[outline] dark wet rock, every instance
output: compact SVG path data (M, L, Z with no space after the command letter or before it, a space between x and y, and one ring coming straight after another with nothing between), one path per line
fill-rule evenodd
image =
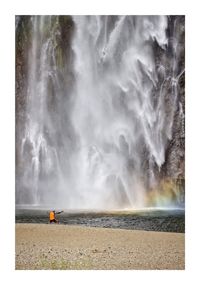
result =
M134 229L137 230L158 231L171 232L185 232L185 214L184 210L154 210L150 211L139 211L135 213L119 214L105 213L81 213L73 214L65 213L60 216L59 220L62 224L69 225L80 225L90 227L114 228L118 228L130 230ZM29 210L16 210L16 223L48 223L48 219L45 211ZM110 246L109 250L112 248Z

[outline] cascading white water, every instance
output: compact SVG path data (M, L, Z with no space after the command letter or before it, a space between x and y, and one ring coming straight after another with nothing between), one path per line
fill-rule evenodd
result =
M40 194L38 193L40 186L42 180L40 176L42 168L48 174L55 171L57 172L59 178L59 171L57 159L57 154L54 141L51 145L47 139L47 135L52 129L52 119L49 113L48 106L48 81L52 76L55 86L59 84L57 78L57 67L55 63L54 49L56 33L55 29L51 24L51 16L36 16L31 18L32 24L32 45L29 52L27 102L26 106L27 118L25 133L22 142L21 153L22 151L22 158L25 154L24 148L28 145L31 155L31 159L25 164L23 181L26 185L26 189L31 187L31 200L33 204L40 204ZM45 34L44 29L49 29L49 33L48 38ZM48 183L47 182L42 187L48 188ZM51 140L55 139L52 135Z
M171 74L167 72L164 63L167 59L165 52L168 42L166 33L167 25L167 16L77 16L73 17L75 29L71 45L73 53L73 63L71 71L74 75L73 86L70 90L70 102L66 99L67 85L61 90L62 78L66 77L65 70L60 68L55 60L56 38L59 34L58 16L34 16L32 20L32 43L29 58L27 104L26 108L27 115L26 128L22 139L21 156L23 161L25 154L25 147L29 146L30 160L25 163L22 184L31 189L30 204L50 204L75 209L103 209L144 207L147 190L146 185L152 185L155 181L154 172L155 164L159 169L165 161L165 153L167 141L171 139L177 92L176 61L176 45L173 51L174 55L170 65ZM56 104L56 113L49 106L49 81L53 87ZM170 99L171 107L167 111L165 97L167 92L166 85L169 81L172 88ZM163 54L162 60L157 64L154 49L155 41ZM20 203L24 203L22 194Z

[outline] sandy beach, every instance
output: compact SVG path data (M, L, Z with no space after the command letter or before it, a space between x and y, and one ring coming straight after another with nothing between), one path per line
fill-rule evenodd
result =
M39 224L16 224L16 269L81 269L106 269L110 270L133 269L185 269L185 234L181 233L173 233L142 231L115 229L95 228L75 226Z

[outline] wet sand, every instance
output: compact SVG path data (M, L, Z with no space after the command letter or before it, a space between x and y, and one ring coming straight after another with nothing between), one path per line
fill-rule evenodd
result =
M108 269L112 270L117 269L184 269L185 265L185 233L175 233L144 231L116 229L96 228L62 225L32 224L16 224L16 269Z

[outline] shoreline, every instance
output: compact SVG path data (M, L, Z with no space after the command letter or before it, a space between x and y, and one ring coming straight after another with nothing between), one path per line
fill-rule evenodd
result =
M57 218L61 224L68 225L72 225L92 227L107 228L116 228L135 230L142 230L166 232L176 232L185 233L185 212L182 210L177 211L177 210L166 211L166 210L150 210L148 211L126 212L71 212L65 211L58 215ZM49 212L42 210L28 210L22 209L16 211L15 219L16 223L32 223L49 224L49 219L48 221Z
M75 269L103 269L111 270L136 269L176 269L181 270L185 269L185 233L157 232L151 231L104 228L85 227L69 225L31 224L15 223L16 239L16 269L62 269L66 270Z

